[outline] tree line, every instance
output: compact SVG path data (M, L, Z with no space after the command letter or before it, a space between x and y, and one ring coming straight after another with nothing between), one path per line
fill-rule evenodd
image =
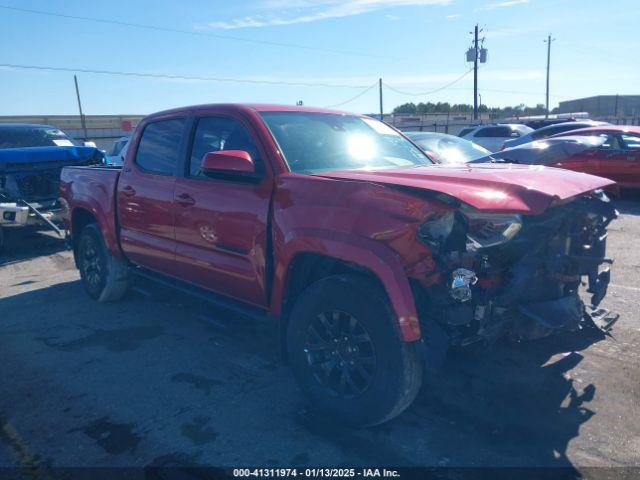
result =
M393 114L417 114L440 113L467 113L473 111L473 106L469 104L451 104L448 102L438 102L416 103L411 102L394 107ZM494 117L508 117L538 115L544 115L546 111L544 104L538 104L534 107L527 106L522 104L516 106L498 107L489 107L486 105L482 104L478 107L479 113L489 113Z

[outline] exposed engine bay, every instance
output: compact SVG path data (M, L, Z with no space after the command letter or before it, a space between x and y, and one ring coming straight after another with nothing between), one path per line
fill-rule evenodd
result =
M418 230L418 239L429 247L440 270L442 281L427 285L413 284L426 343L446 339L449 346L463 346L478 342L490 342L505 336L518 340L530 340L544 337L559 331L581 329L603 311L595 309L605 296L610 278L609 265L613 262L605 256L608 223L617 217L617 212L602 191L556 204L540 215L486 214L465 206L428 220ZM579 295L580 285L586 285L590 297L588 306Z

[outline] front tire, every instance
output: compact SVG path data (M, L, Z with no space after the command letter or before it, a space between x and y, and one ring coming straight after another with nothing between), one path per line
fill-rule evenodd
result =
M355 426L370 426L382 423L398 415L411 404L418 392L422 381L422 365L413 344L404 342L400 338L386 294L375 282L357 275L336 275L315 282L298 297L290 315L287 333L288 356L295 376L304 393L309 397L315 409L328 414L340 422Z
M102 234L96 224L88 224L81 232L77 246L77 262L82 282L86 292L92 298L100 302L107 302L119 300L126 294L129 286L129 274L127 265L113 256L106 247Z

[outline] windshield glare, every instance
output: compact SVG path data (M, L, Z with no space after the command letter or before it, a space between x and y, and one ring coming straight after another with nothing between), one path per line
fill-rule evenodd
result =
M374 119L349 115L297 112L262 112L261 116L277 142L291 171L311 174L334 170L357 169L380 169L417 166L432 164L431 160L421 151L390 127Z
M2 127L0 130L0 149L11 148L34 147L47 146L73 146L73 142L64 132L56 128L48 127Z
M451 136L432 136L426 134L422 136L418 135L409 135L410 138L426 152L432 152L438 161L445 163L465 163L490 154L488 150L472 142L467 141Z

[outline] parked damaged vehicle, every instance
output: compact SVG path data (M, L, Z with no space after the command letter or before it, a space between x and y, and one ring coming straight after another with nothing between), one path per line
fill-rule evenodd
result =
M440 364L449 348L492 342L503 336L526 341L598 323L604 327L607 319L595 310L607 291L610 261L606 256L606 227L617 215L601 189L614 183L600 177L557 169L511 165L435 165L424 153L394 129L374 119L349 113L301 107L249 105L202 105L163 112L146 117L134 132L122 168L64 167L61 185L71 243L86 292L99 302L121 299L136 276L148 277L246 314L272 319L280 334L283 352L300 385L315 407L348 424L373 425L394 417L411 404L420 387L424 368ZM582 280L588 282L589 309L579 295Z
M72 165L90 165L102 162L102 153L95 148L74 145L71 139L62 131L54 127L46 125L16 124L0 124L0 249L4 246L5 233L10 229L29 227L53 229L61 234L62 220L59 199L59 180L62 167Z

